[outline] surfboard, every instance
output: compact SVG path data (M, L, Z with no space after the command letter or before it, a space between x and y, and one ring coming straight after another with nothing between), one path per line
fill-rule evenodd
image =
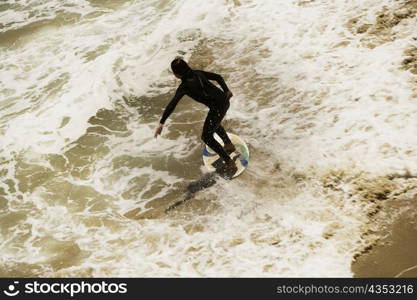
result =
M237 171L232 178L239 176L248 166L249 162L249 150L244 140L235 134L227 133L230 139L234 145L236 149L236 151L228 155L236 161ZM208 171L214 172L224 164L224 162L217 153L212 150L209 146L205 145L203 152L203 160L204 164ZM214 134L215 139L223 146L224 144L220 137L216 134Z

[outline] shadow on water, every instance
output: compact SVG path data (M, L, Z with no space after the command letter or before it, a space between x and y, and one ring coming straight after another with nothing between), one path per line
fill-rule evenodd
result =
M204 174L200 179L199 179L190 183L187 187L186 192L185 198L181 200L176 202L168 207L165 211L165 213L168 213L177 207L183 204L187 201L193 199L196 193L200 191L213 186L217 181L217 175L215 172L213 172Z

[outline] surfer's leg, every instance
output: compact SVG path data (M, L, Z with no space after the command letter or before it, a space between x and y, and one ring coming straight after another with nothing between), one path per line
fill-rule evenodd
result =
M220 143L218 143L214 137L214 133L216 132L218 128L222 118L225 115L218 111L210 109L205 121L201 138L205 143L207 145L213 150L227 163L232 161L230 157L223 148Z
M228 106L221 110L217 109L210 109L204 124L203 129L202 138L205 143L212 149L225 161L224 165L216 170L221 176L227 179L231 179L236 172L237 168L235 161L231 159L227 152L223 148L220 143L215 140L214 135L220 125L221 121L224 117L227 111Z
M216 132L223 141L225 145L231 143L231 141L226 132L224 128L220 125L219 125L216 130L215 132Z
M224 143L224 150L229 154L235 151L236 149L235 147L228 136L224 128L223 128L220 124L216 130L216 132L223 141Z
M225 130L221 124L221 122L226 114L229 107L230 107L230 103L229 100L222 100L218 102L224 104L218 109L222 112L221 113L219 121L219 125L216 130L215 132L217 133L224 143L224 150L229 154L235 151L235 147L228 136Z

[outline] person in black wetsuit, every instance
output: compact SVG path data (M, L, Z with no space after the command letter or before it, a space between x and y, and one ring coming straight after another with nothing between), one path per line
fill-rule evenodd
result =
M180 58L175 58L171 64L171 68L175 76L181 79L181 83L177 89L175 95L166 107L161 118L158 126L155 131L155 138L161 134L164 124L166 120L174 110L180 99L185 95L187 95L198 102L206 105L209 109L209 111L204 124L201 139L225 161L223 167L217 170L221 174L225 174L229 179L237 170L235 162L230 158L229 153L236 151L221 123L230 105L229 99L233 96L221 75L214 73L191 69L185 61ZM224 148L214 139L214 133L217 133L224 143ZM214 80L221 86L222 90L217 87L208 80Z

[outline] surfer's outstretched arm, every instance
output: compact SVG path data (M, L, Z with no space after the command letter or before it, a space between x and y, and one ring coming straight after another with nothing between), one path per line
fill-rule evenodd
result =
M161 124L164 124L166 120L174 110L179 101L185 94L184 88L181 84L176 91L175 95L166 107L160 121Z
M158 126L155 131L155 138L159 135L161 134L163 126L166 120L171 114L175 109L176 106L181 99L185 94L185 92L184 88L180 85L171 101L167 105L161 118Z

